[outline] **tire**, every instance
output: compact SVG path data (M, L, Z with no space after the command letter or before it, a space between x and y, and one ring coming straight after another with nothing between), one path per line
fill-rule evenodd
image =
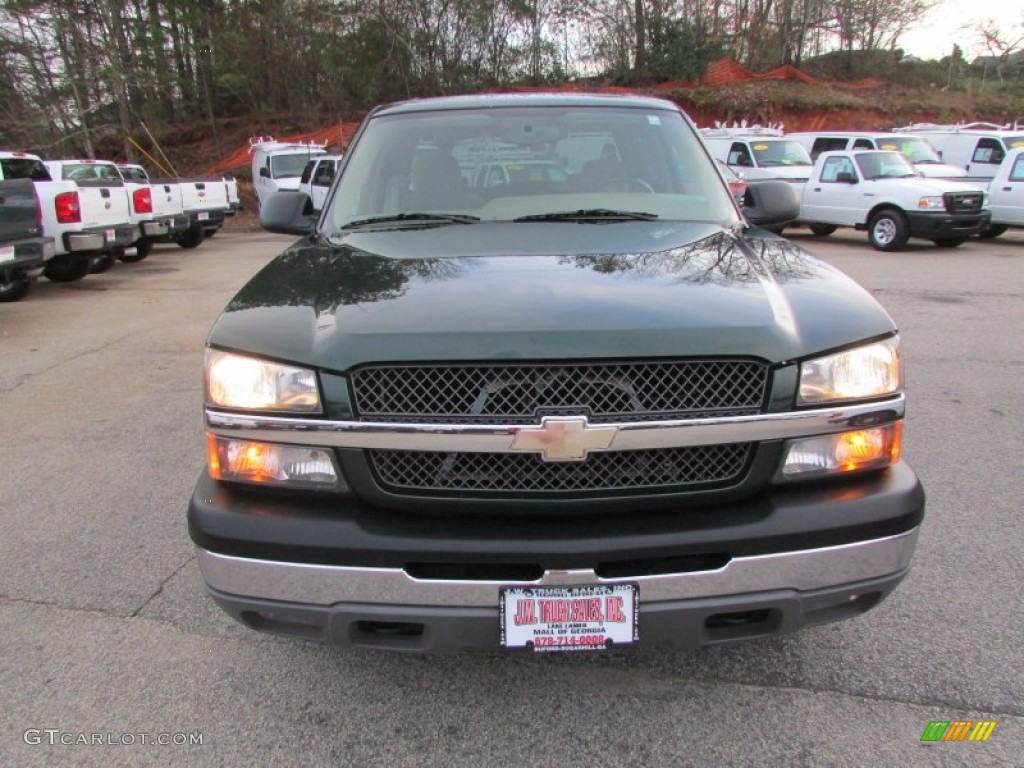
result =
M120 247L116 247L93 256L90 263L89 272L92 274L100 274L105 272L110 269L117 259L124 254L124 248Z
M31 278L21 269L16 269L18 268L0 272L0 302L13 302L19 300L27 293L31 286Z
M1007 225L990 225L987 229L983 230L978 236L983 239L993 239L998 237L1007 231L1008 227Z
M175 238L175 242L181 247L187 249L197 248L202 242L204 238L204 231L200 228L190 228L189 230Z
M954 248L959 246L966 242L966 238L958 237L949 237L947 238L941 238L933 239L933 242L936 246L944 248Z
M44 267L43 273L51 282L71 282L83 279L90 271L91 257L71 254L60 254L49 260Z
M785 225L766 225L761 227L772 234L781 235L785 229Z
M119 260L123 262L130 263L138 262L146 258L151 252L154 246L153 240L145 240L137 243L134 247L135 252L131 254L122 251L118 256Z
M909 238L909 227L905 217L900 211L893 209L882 209L872 218L868 226L868 235L870 244L877 250L885 252L899 251L904 248Z
M817 223L813 223L809 225L809 227L813 235L820 237L827 237L836 231L837 227L836 225Z
M220 229L214 228L212 229L208 229L204 230L205 234L205 238L208 239L214 237Z

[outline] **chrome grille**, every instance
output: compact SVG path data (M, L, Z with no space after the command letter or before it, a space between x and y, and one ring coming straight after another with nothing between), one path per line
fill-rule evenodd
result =
M694 360L666 362L551 364L377 366L358 369L351 374L357 415L365 420L417 423L523 423L538 422L543 415L587 414L590 423L753 414L762 410L768 379L768 365L750 360Z
M751 451L751 443L650 450L597 452L590 454L584 462L544 462L539 456L520 454L464 453L376 450L366 452L382 487L398 491L463 492L498 494L566 494L593 491L643 490L663 492L678 489L692 490L694 485L719 485L738 481L744 473Z
M982 207L983 194L980 192L959 192L955 193L945 193L943 197L946 210L951 213L975 213L980 211Z

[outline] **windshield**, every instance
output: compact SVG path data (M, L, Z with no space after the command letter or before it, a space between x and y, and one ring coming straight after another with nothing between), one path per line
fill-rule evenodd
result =
M1003 139L1005 145L1009 150L1021 148L1024 148L1024 134L1019 136L1007 137Z
M916 177L918 173L904 156L896 152L888 151L878 151L876 152L865 152L856 154L856 161L865 179Z
M761 167L782 166L811 166L813 163L806 149L796 141L788 140L757 140L751 141L750 145L755 157L757 165Z
M680 113L671 110L603 107L510 107L402 114L374 117L351 152L324 221L329 230L338 230L354 222L404 214L435 212L471 216L484 221L503 221L583 210L643 212L662 219L719 222L736 216L726 189L699 141Z
M913 164L938 164L942 162L936 151L929 142L919 137L886 137L876 141L879 150L898 152Z
M302 153L274 155L270 158L271 175L274 179L279 178L300 177L306 165L310 160L310 156L308 152L300 152Z

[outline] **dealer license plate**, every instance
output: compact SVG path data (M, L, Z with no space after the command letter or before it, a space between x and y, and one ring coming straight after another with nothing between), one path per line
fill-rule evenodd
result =
M531 648L537 652L603 650L611 646L627 645L638 641L638 590L635 584L585 586L503 587L499 593L501 644L504 648Z
M112 243L116 241L116 233L115 229L106 229L105 232L105 238L108 243Z
M11 261L15 260L15 250L14 246L8 246L6 247L0 247L0 263Z
M209 213L207 212L199 212L196 218L200 221L205 221L209 219Z

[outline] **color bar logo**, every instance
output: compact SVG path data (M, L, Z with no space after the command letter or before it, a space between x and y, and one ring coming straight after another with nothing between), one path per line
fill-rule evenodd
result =
M955 741L987 741L998 724L994 721L931 721L925 729L920 739L921 742Z

